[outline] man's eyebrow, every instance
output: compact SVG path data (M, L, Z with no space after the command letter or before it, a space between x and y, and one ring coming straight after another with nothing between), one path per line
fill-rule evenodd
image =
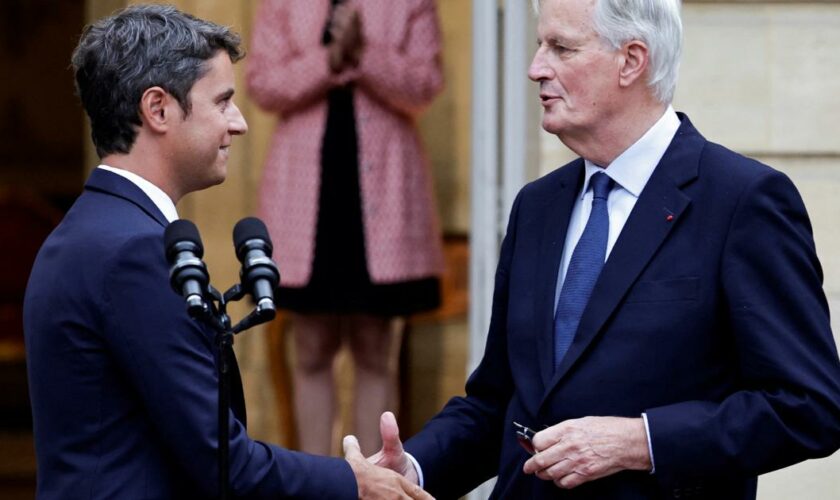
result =
M224 101L229 99L234 95L235 91L232 87L216 97L216 102L219 102Z
M576 43L570 38L557 33L553 33L543 37L538 36L536 40L537 44L540 44L544 42L553 45L561 45L568 46Z
M575 43L572 39L561 34L554 34L545 38L547 42L553 45L572 45Z

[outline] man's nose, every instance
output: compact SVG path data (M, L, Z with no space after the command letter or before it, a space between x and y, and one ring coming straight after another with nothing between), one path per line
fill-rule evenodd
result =
M243 115L235 103L231 103L229 111L231 115L229 119L229 131L231 135L242 135L248 132L248 125Z
M550 78L548 68L544 62L541 48L538 48L535 53L528 71L528 77L533 81L538 82Z

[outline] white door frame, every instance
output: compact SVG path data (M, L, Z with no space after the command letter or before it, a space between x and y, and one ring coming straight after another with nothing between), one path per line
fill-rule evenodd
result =
M527 70L532 54L530 40L534 38L534 18L528 0L493 1L474 0L472 19L472 122L470 262L469 353L467 376L474 370L482 358L490 321L495 272L508 215L516 195L525 182L536 177L539 157L538 108L537 92L527 78ZM469 500L487 499L495 482L491 480L467 495ZM500 53L499 38L503 41Z

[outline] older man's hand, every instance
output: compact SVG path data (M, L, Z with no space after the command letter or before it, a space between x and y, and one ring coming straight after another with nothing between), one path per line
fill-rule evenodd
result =
M380 432L383 445L379 452L367 458L367 460L375 465L393 470L405 477L414 484L418 484L419 480L417 472L405 453L400 439L398 426L395 415L391 412L384 412L380 418Z
M383 500L400 499L433 500L433 497L426 492L418 485L410 481L401 475L391 470L372 464L361 454L356 436L346 436L343 441L345 459L349 462L357 481L359 499Z
M524 472L555 483L559 488L570 489L584 483L607 476L623 470L651 470L651 463L643 418L597 417L586 417L580 419L568 420L538 432L532 440L537 453L524 464Z

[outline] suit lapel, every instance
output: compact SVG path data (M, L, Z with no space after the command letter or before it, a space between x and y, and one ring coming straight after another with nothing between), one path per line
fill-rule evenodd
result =
M584 160L578 160L559 172L562 176L557 190L552 190L552 197L546 200L545 216L539 246L536 275L537 291L534 315L537 328L537 348L543 386L547 388L554 372L554 338L553 323L554 299L560 262L568 226L576 196L582 183L584 168Z
M168 226L168 221L162 213L147 195L137 186L127 179L117 174L102 169L96 168L91 173L85 186L88 189L105 193L122 198L135 205L164 227Z
M101 169L94 169L86 183L85 188L119 197L137 206L163 227L168 226L168 221L154 203L142 190L129 180L117 174ZM247 418L245 400L240 371L234 351L230 350L229 357L231 364L230 376L231 386L231 407L234 413L243 425L247 427ZM217 344L213 340L214 334L209 328L205 328L213 345L213 349L217 352Z
M564 377L600 332L635 281L678 222L692 200L682 192L681 187L696 178L699 160L705 140L694 128L686 116L680 114L682 123L668 149L643 190L606 262L581 319L575 338L557 370L551 376L543 400L543 404L553 389Z

